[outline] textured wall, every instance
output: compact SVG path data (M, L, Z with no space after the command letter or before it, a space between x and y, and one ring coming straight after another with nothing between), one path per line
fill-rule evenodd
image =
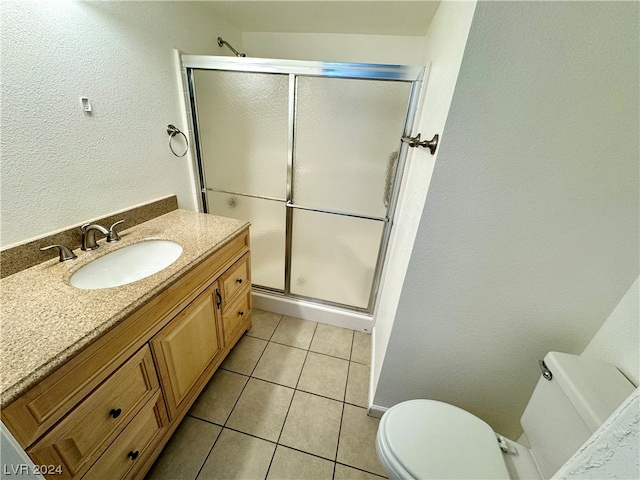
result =
M247 55L266 58L275 58L318 61L327 61L421 65L425 64L424 51L424 36L372 35L304 33L267 33L245 32L242 36Z
M218 18L213 18L199 2L39 2L3 1L0 9L2 69L1 99L2 103L1 222L1 245L5 246L95 217L171 194L177 194L181 208L194 208L193 184L187 159L173 157L167 146L166 124L174 123L183 129L172 51L174 47L188 53L225 54L215 43L219 34L241 47L241 33ZM85 114L80 107L80 96L88 96L94 109L92 116Z
M640 478L640 399L639 392L637 388L629 397L558 472L553 475L553 479L599 480L604 479L615 479L628 480Z
M580 354L638 275L639 253L639 93L638 3L622 2L478 2L453 99L375 395L374 403L385 408L406 399L423 397L450 402L480 416L497 431L516 439L520 431L519 420L539 373L537 362L549 349Z
M639 278L636 279L592 340L583 351L582 355L607 361L615 365L634 385L638 386L640 379L640 291Z
M403 187L390 242L386 267L383 273L380 293L376 310L371 387L375 391L395 317L401 292L433 169L439 154L439 148L433 156L427 149L410 148L403 180ZM428 31L422 56L431 63L422 96L422 105L413 130L414 134L421 133L423 138L431 139L435 133L442 134L450 106L476 4L476 1L441 3ZM440 146L448 140L445 136L441 141Z

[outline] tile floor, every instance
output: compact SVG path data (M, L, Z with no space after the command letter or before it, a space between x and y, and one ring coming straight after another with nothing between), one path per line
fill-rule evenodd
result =
M292 479L379 480L384 474L375 454L375 437L379 420L367 416L366 410L370 354L370 336L362 333L254 309L252 329L244 335L225 360L183 421L147 476L148 480L259 479Z

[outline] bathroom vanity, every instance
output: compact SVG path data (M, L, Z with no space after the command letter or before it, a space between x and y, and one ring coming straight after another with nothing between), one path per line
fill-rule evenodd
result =
M122 245L104 245L104 250L115 249L150 238L163 238L182 244L184 252L176 262L157 274L131 284L103 290L80 290L69 285L69 277L96 255L92 252L78 252L78 263L50 261L3 279L2 420L41 471L55 478L143 478L186 413L215 371L245 331L251 327L251 281L249 231L247 222L177 210L132 228L122 236Z

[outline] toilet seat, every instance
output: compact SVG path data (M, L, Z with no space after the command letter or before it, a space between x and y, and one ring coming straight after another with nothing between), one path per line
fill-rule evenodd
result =
M423 479L508 479L509 475L495 434L489 425L472 414L452 405L432 400L411 400L397 405L389 409L381 419L377 436L377 448L380 459L392 477Z

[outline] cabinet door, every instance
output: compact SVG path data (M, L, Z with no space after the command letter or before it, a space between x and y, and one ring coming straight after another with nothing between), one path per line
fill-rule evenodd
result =
M167 404L171 418L175 417L176 411L180 409L182 402L188 403L190 391L198 381L206 368L222 348L216 320L217 310L216 300L217 282L192 302L162 330L152 339L151 343L155 359L159 370Z

